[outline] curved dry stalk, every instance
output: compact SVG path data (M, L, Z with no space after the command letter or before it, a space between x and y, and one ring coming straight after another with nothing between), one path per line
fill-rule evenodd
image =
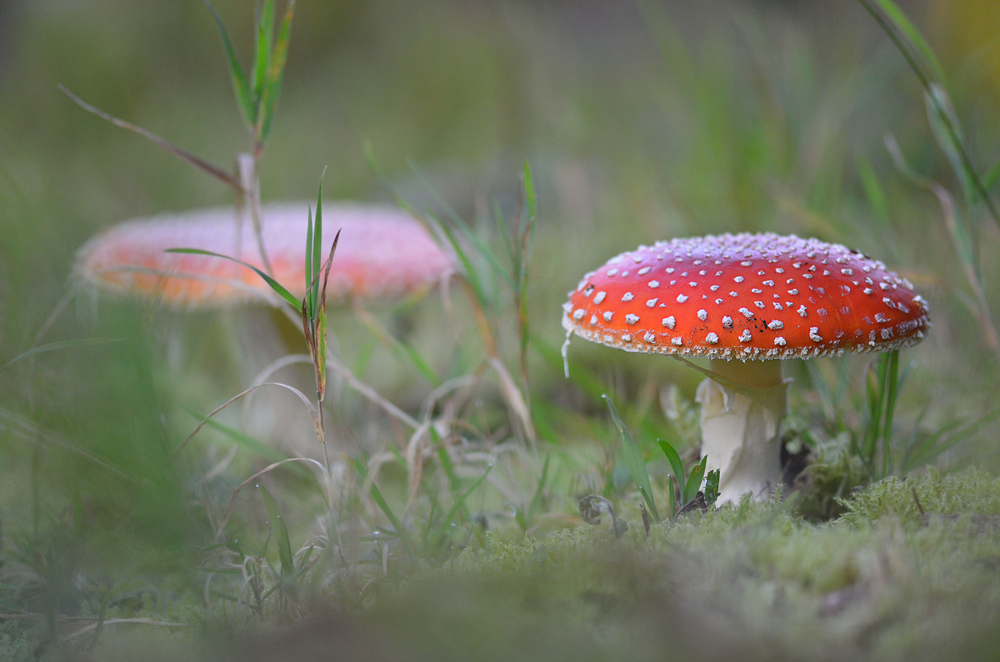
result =
M418 492L423 469L423 461L418 462L418 453L420 455L421 443L426 437L433 424L432 420L424 420L420 427L412 434L406 448L405 458L407 465L407 471L409 478L408 500L404 510L404 519L408 512Z
M212 417L226 407L241 398L264 386L276 386L284 388L296 394L306 407L310 414L318 439L323 443L323 432L318 414L309 399L297 389L289 385L276 382L266 382L251 387L231 398L208 414L208 415L171 454L171 458L175 457Z
M421 406L419 418L425 421L429 419L434 407L440 399L450 392L473 386L478 382L477 378L471 375L465 375L453 378L445 382L433 390L425 399Z
M367 494L379 472L382 465L393 461L397 458L395 454L387 452L381 452L370 456L365 466L367 477L362 486L360 494Z
M135 617L133 618L126 618L98 619L66 636L63 640L67 641L98 629L108 625L123 624L138 624L158 627L179 628L186 628L189 624L176 622L160 621L147 617Z
M331 357L328 352L326 366L333 369L354 390L382 408L396 419L414 429L420 428L420 423L395 405L383 397L371 387L361 381L347 368Z
M489 364L499 376L501 393L505 401L518 420L524 433L531 444L533 451L537 453L537 441L536 434L528 406L520 390L499 358L494 356L489 359Z
M0 407L0 431L5 439L9 439L11 435L21 438L28 444L49 446L78 456L131 482L141 484L147 480L131 475L102 459L98 456L84 449L80 448L68 439L62 438L57 434L46 429L18 414Z
M303 354L292 354L279 358L263 368L261 371L250 380L250 384L254 386L262 384L268 381L271 376L279 370L290 365L301 363L312 364L310 356ZM241 422L244 422L249 413L251 398L247 397L244 401Z
M382 465L397 460L397 455L387 452L380 452L371 456L365 464L365 478L358 491L359 495L370 495L371 491ZM370 500L366 500L371 511L374 512L374 506Z
M215 540L217 543L221 541L221 536L235 506L235 502L237 497L243 488L263 475L267 474L274 469L289 462L296 462L311 463L318 467L326 479L328 475L326 468L319 462L310 458L298 458L290 458L273 463L249 477L238 486L236 487L229 500L219 525Z
M236 455L240 447L238 444L233 444L227 454L223 459L216 463L216 465L205 474L203 480L207 482L213 479L224 472Z
M333 357L328 346L326 366L332 368L351 388L380 407L392 416L412 429L420 428L420 423L389 401L384 398L371 387L358 379L352 372ZM297 327L301 325L300 318L287 308L281 309ZM312 359L307 356L303 362L312 363ZM292 355L297 357L306 355Z

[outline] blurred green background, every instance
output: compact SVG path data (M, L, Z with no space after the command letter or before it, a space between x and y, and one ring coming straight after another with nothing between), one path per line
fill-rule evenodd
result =
M299 0L280 108L260 173L264 201L312 198L323 167L327 197L386 202L390 186L419 208L441 208L438 196L484 236L497 238L490 208L514 209L523 161L533 169L540 211L528 301L532 333L551 350L563 341L560 304L582 275L618 252L671 237L726 231L777 231L844 243L898 268L930 302L934 329L922 346L903 352L903 363L914 362L897 416L904 431L927 409L922 426L974 421L997 407L997 361L968 302L969 288L934 196L897 172L882 140L890 132L915 170L957 191L952 172L933 140L917 78L868 14L856 3L797 0L675 2L460 0L326 2ZM0 5L0 364L30 347L69 289L74 252L97 231L128 218L232 202L229 190L148 143L81 110L56 89L59 82L87 101L227 168L249 142L235 106L216 27L200 0L140 4L124 0L34 0ZM0 371L0 525L7 536L64 522L70 530L112 531L89 541L96 555L126 535L168 551L204 534L205 523L188 507L196 470L166 458L197 422L183 406L206 412L241 390L260 367L296 346L294 333L259 310L183 315L83 295L57 314L41 341L120 337L115 344L43 354ZM987 171L1000 155L1000 6L990 0L901 2L945 65L950 92L978 167ZM665 359L626 355L577 340L570 349L571 367L633 405L626 415L654 427L665 423L656 403L656 385L675 381L689 398L700 377ZM451 322L436 296L419 308L384 313L384 320L423 353L442 376L461 374L482 357L469 330L444 333ZM561 366L532 352L532 396L547 415L546 440L569 446L589 428L579 421L604 412L561 376ZM363 355L363 377L412 412L432 387L370 340L346 312L332 323L344 355ZM252 49L253 2L218 0L216 5L245 63ZM997 225L984 218L978 242L991 309L1000 311ZM996 472L995 435L985 433L942 459L944 467L975 461ZM363 413L338 419L355 446L368 449ZM804 368L796 366L796 407L815 407ZM868 358L846 359L859 376ZM216 487L223 502L236 483ZM372 172L367 149L387 182Z

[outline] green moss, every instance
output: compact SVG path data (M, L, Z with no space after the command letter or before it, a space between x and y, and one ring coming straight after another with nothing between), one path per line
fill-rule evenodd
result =
M635 517L618 540L607 525L582 525L539 536L524 536L514 526L493 528L479 545L438 566L422 562L383 577L365 610L333 610L328 595L319 592L306 620L279 622L220 612L210 617L186 597L171 604L189 604L190 612L162 617L193 623L185 632L134 626L108 626L90 659L128 659L127 650L153 646L163 659L313 659L334 653L333 659L435 659L711 660L834 659L877 660L980 659L1000 643L995 624L1000 618L1000 537L993 519L998 510L997 481L974 469L951 477L931 473L906 481L886 480L858 491L845 505L850 516L820 525L805 521L789 501L753 502L747 499L715 511L695 512L652 527L648 537ZM907 510L915 488L929 517Z
M905 498L912 484L936 511L948 504L987 516L996 509L996 481L972 471L945 479L933 473L911 481L886 480L857 493L846 505L851 518L819 525L806 522L787 505L774 501L759 505L750 501L653 527L647 539L639 522L632 522L626 535L616 541L607 527L584 527L560 532L545 539L505 540L491 533L489 548L465 552L444 568L421 574L393 596L384 596L384 605L413 604L419 596L457 586L480 593L486 603L478 605L485 629L533 612L553 627L585 623L602 630L626 654L642 659L645 650L701 651L703 659L720 659L736 653L742 659L937 659L961 652L987 651L996 641L993 624L1000 615L1000 538L987 525L962 526L963 520L939 519L920 527L920 515L907 515ZM595 649L592 660L612 652Z
M942 475L932 468L928 468L926 474L906 479L891 477L878 482L855 494L849 499L840 501L846 510L842 518L845 523L855 525L876 522L888 517L895 517L909 527L920 526L922 519L921 507L924 514L953 515L974 515L987 516L1000 515L1000 479L994 478L975 468L958 474Z
M841 499L852 491L866 483L867 479L864 466L861 459L849 452L846 444L835 441L819 445L813 449L808 466L796 481L795 490L791 497L795 500L797 510L806 519L812 521L828 521L844 514L845 508Z

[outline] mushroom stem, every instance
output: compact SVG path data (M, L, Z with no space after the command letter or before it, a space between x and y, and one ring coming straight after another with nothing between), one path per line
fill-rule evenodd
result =
M712 360L710 369L729 383L724 385L712 379L706 379L698 387L696 399L702 406L702 456L708 456L707 470L720 469L719 503L737 502L744 493L750 492L756 500L765 500L781 479L779 426L787 410L787 385L783 376L781 360L741 361Z

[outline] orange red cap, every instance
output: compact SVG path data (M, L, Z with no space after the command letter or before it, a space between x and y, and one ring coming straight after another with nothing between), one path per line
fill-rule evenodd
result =
M744 233L681 239L644 246L617 256L583 278L564 306L563 327L583 338L629 351L746 360L797 358L894 349L919 343L930 326L927 305L907 281L886 268L884 264L840 245L792 236Z

